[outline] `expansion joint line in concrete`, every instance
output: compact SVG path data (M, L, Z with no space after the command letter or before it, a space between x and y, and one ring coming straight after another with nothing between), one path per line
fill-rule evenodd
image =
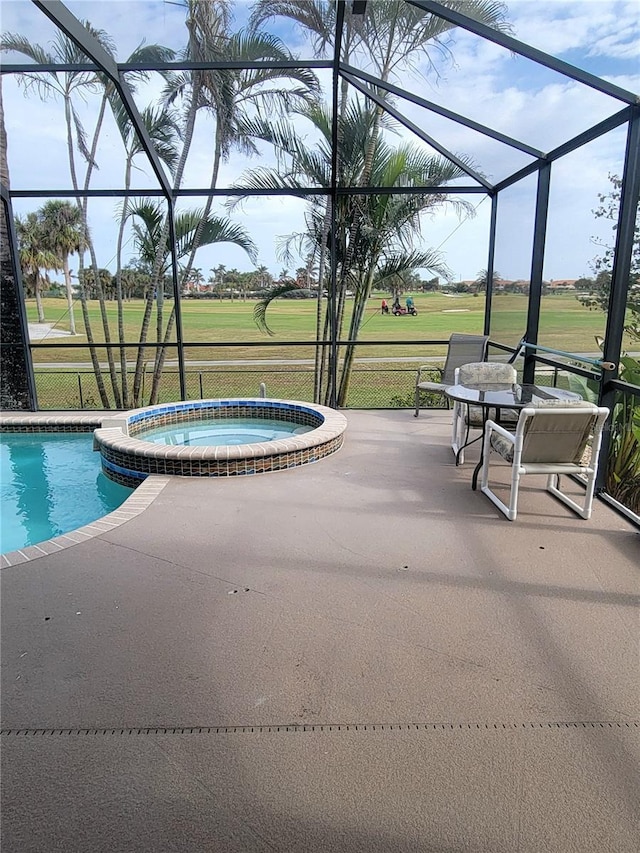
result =
M370 733L407 732L514 731L547 729L552 730L585 729L640 729L640 721L534 721L512 722L418 723L296 724L212 726L170 726L91 728L4 728L0 730L0 736L16 738L82 736L88 737L113 736L165 735L221 734L311 733L366 732Z

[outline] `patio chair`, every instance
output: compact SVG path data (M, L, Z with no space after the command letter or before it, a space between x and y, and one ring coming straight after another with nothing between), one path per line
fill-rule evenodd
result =
M456 401L453 408L452 438L451 445L456 458L456 464L464 463L464 448L470 443L468 439L471 428L481 431L487 418L499 421L502 425L515 426L518 420L519 412L513 409L502 409L498 412L494 409L489 409L487 414L481 406L475 406ZM511 364L500 362L472 362L455 369L454 383L487 390L499 390L505 387L510 389L517 382L517 371Z
M547 474L547 490L586 520L591 516L597 466L601 443L602 429L610 410L584 401L562 401L556 400L525 407L521 410L515 434L489 419L486 423L484 440L481 491L512 521L516 519L519 486L521 477L527 474ZM511 465L511 485L509 506L502 502L488 486L490 459L492 449ZM586 477L586 491L583 505L579 504L560 490L560 474L578 474Z
M420 395L425 392L442 392L448 387L455 383L455 369L467 363L485 361L487 353L489 336L473 335L455 333L450 336L444 367L440 368L432 365L422 365L417 372L415 388L415 417L419 416ZM436 375L438 379L426 379L429 374ZM450 403L447 399L447 409Z

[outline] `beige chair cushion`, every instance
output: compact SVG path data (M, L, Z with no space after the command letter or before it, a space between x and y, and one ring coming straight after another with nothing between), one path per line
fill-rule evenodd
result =
M461 366L458 371L458 383L470 387L488 391L510 388L517 382L517 372L513 366L502 362L473 362ZM500 416L495 408L489 409L485 418L482 407L469 405L465 417L465 421L469 426L481 428L486 417L507 425L515 425L518 420L519 414L516 410L506 409L499 409Z
M519 418L519 410L500 408L498 411L494 408L489 408L486 417L499 423L504 426L516 426ZM482 428L484 421L483 411L482 407L470 405L465 416L465 422L471 426L475 427Z
M597 414L597 407L590 403L580 400L551 400L538 402L532 407L538 410L534 416L528 419L524 430L521 463L526 464L552 464L556 463L581 464L587 444L593 431ZM514 462L513 443L496 433L492 433L490 439L491 446L508 462ZM570 414L564 413L560 415L553 413L556 408L576 410Z
M517 382L517 372L513 366L502 362L472 362L460 366L458 373L458 383L470 387L479 387L489 390L499 390L505 386L510 387Z
M538 403L535 408L541 410L526 424L523 442L522 463L561 463L580 464L587 443L592 433L597 415L597 407L583 401L566 401L555 400ZM575 414L554 416L553 408L575 408Z
M490 443L493 449L501 455L507 462L512 463L514 456L514 444L503 436L496 432L492 432L490 438Z

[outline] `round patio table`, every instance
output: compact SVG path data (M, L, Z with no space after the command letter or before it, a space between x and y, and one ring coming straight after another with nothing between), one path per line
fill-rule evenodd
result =
M456 385L446 388L444 392L447 397L458 402L481 407L483 415L483 427L481 436L470 442L466 442L461 449L476 441L484 438L484 430L486 422L489 418L489 410L496 409L495 421L500 422L500 410L520 410L530 404L534 404L547 400L561 400L574 401L583 399L580 394L566 390L549 386L538 386L534 384L512 385L484 384L475 386ZM476 490L478 476L482 466L484 441L482 441L480 459L474 470L472 480L472 489ZM456 456L456 465L458 462L459 450Z

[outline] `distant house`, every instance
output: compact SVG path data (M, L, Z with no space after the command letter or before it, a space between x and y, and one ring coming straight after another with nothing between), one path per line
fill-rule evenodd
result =
M553 291L566 290L575 290L577 279L565 280L555 280L551 279L548 284L548 289Z
M495 283L494 288L496 291L500 291L506 293L527 293L531 282L527 280L512 280L502 279Z
M527 294L530 284L529 280L518 279L520 280L498 279L494 283L493 288L495 292ZM551 280L543 283L545 291L558 292L575 290L578 279L561 279L555 280ZM457 282L447 283L442 286L443 290L455 289L459 292L475 292L478 287L477 280L461 280Z

